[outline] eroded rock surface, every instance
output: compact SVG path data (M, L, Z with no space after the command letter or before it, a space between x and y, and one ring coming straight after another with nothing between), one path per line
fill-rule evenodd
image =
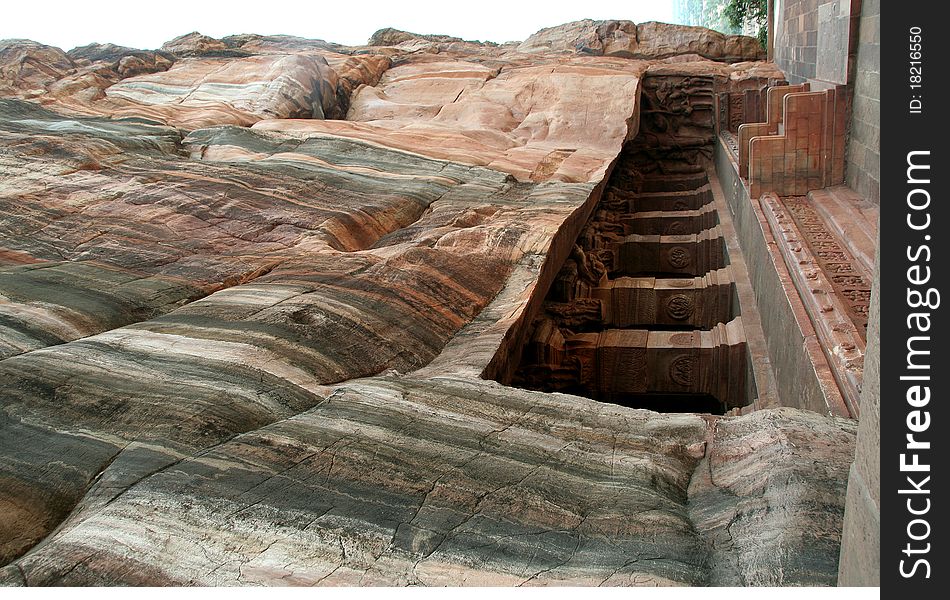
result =
M765 51L753 38L737 35L726 35L701 27L652 22L638 24L624 20L608 20L596 21L587 19L540 30L518 46L518 50L524 52L539 52L550 51L646 59L662 59L686 55L693 55L718 61L733 62L765 59Z
M110 584L478 585L630 585L809 585L833 583L847 458L854 436L853 423L798 411L763 411L747 417L706 420L695 415L667 415L626 409L569 396L514 390L481 381L384 378L354 381L328 392L315 408L227 440L143 478L131 474L162 450L144 445L124 449L104 471L66 525L47 542L4 573L8 581L21 577L29 584Z
M832 584L852 422L792 410L717 418L631 410L574 396L517 390L480 379L499 353L520 351L530 320L592 214L620 151L646 126L660 150L701 161L712 108L693 100L703 94L754 88L782 76L772 65L743 61L759 55L715 34L617 22L536 34L523 48L386 30L358 49L286 36L235 35L218 40L192 32L152 52L98 43L68 52L19 39L0 43L0 546L0 581L10 584L520 584L653 585ZM570 36L586 39L586 48L561 48Z

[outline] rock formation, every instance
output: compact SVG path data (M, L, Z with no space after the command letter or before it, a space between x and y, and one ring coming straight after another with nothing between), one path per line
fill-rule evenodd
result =
M530 37L517 47L522 52L564 51L601 56L618 56L641 59L659 59L681 57L692 59L691 55L719 61L732 62L765 59L764 49L752 38L739 35L726 35L701 27L652 22L637 24L630 21L595 21L588 19L541 30Z
M662 276L641 296L624 290L624 278L665 268L623 268L671 235L670 199L643 187L643 181L704 177L714 117L713 95L755 89L783 77L748 39L660 24L584 21L540 32L523 43L497 45L383 29L363 48L283 36L238 35L218 40L192 32L152 52L98 44L66 52L24 40L0 41L0 563L0 582L13 585L162 584L348 584L821 585L834 583L853 421L788 408L740 415L661 414L576 396L505 387L512 381L549 294L570 277L611 310L606 325L620 332L640 324L635 306L659 302ZM722 338L695 346L745 363L745 341L733 339L732 279L722 254L709 253L679 274L704 307L682 321ZM674 206L679 224L726 253L711 206ZM603 206L633 193L642 204L623 219ZM588 319L582 302L565 310L566 323ZM601 238L622 237L603 257Z

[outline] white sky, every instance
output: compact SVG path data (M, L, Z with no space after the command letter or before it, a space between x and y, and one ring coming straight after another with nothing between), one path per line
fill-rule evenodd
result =
M216 38L239 33L286 34L352 45L363 44L374 31L386 26L421 33L447 34L463 38L501 42L523 39L541 28L584 18L603 19L627 19L637 22L672 20L672 0L588 0L527 2L515 0L441 0L372 2L367 0L268 0L219 2L201 2L197 0L122 0L88 1L12 0L5 3L0 12L0 38L27 38L66 50L93 42L110 43L144 49L158 48L169 39L196 30Z

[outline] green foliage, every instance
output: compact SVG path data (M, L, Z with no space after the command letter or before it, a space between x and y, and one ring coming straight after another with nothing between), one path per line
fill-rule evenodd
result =
M741 27L747 23L760 24L766 23L767 17L767 0L728 0L724 11L727 19L734 27Z
M701 26L728 34L736 34L741 32L741 25L737 26L731 24L724 15L724 8L728 0L673 0L673 8L674 20L679 24Z
M734 27L741 28L746 25L758 26L757 37L763 48L767 48L767 18L768 4L767 0L727 0L724 10L725 19Z
M757 37L762 47L766 48L767 38L767 22L768 0L673 0L673 12L675 21L682 24L702 26L728 34L737 34L757 28Z

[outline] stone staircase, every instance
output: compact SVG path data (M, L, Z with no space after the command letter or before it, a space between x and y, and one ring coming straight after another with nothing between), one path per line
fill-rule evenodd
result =
M581 236L570 260L566 263L546 300L545 309L525 347L514 385L534 389L571 392L610 402L656 410L721 413L750 404L747 347L724 239L707 174L699 171L683 174L616 177Z

